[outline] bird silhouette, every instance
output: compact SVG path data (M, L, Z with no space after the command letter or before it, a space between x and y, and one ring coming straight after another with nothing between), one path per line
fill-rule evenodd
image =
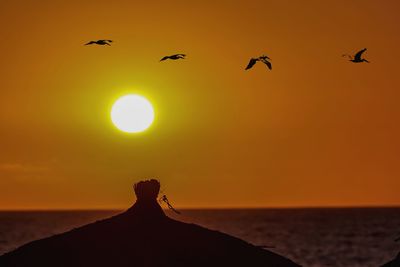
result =
M86 45L90 45L94 44L101 45L106 45L111 46L111 44L110 43L114 41L110 40L98 40L96 41L91 41L85 44Z
M259 61L260 61L265 64L271 71L272 69L272 65L268 56L267 56L264 55L257 58L251 58L245 70L247 70L251 68Z
M168 59L175 60L181 59L185 59L186 55L184 54L173 54L175 55L165 56L164 57L160 59L160 61L164 61Z
M369 61L363 58L362 59L362 54L368 49L366 48L363 49L359 51L353 56L346 54L343 55L343 57L348 57L350 62L356 63L360 63L365 62L370 63Z

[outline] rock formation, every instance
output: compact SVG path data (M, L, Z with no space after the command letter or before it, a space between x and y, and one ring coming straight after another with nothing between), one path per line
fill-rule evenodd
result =
M267 250L257 247L237 238L217 231L213 231L194 224L188 224L174 220L166 216L157 201L160 185L157 180L149 180L136 183L134 189L138 200L130 209L116 216L77 228L65 233L31 242L13 251L0 256L0 267L22 267L26 266L55 267L96 267L101 266L126 267L130 266L147 267L156 267L225 266L229 267L236 266L294 267L300 266L290 260Z

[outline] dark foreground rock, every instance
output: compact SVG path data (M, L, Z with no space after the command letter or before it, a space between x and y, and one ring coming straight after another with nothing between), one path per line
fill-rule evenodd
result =
M179 222L166 216L157 201L160 184L155 179L135 184L135 192L138 198L136 203L128 210L122 214L75 229L68 232L32 242L21 247L0 257L0 267L20 267L29 266L52 267L56 266L61 267L68 266L73 267L121 266L156 267L225 266L229 267L234 266L294 267L299 266L290 260L274 253L252 245L242 240L217 231L213 231L196 225Z
M389 262L381 266L382 267L400 267L400 253L399 253L396 258Z

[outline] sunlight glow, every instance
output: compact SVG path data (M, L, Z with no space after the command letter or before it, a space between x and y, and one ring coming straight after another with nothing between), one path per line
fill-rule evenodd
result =
M139 95L131 94L122 97L117 100L112 107L111 112L111 119L113 123L116 127L122 131L130 133L134 133L141 132L147 129L152 123L154 119L154 111L152 106L150 102L145 98Z

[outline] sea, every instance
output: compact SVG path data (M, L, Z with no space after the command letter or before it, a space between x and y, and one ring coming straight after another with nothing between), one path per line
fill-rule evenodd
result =
M400 250L400 244L394 241L400 234L400 208L312 208L308 209L210 209L182 210L180 215L174 213L170 210L166 211L167 215L181 221L194 223L238 237L257 246L264 246L269 250L287 257L303 266L318 267L333 266L342 267L377 267L394 258ZM123 211L97 211L6 211L0 212L0 255L16 248L28 242L56 234L117 214Z

